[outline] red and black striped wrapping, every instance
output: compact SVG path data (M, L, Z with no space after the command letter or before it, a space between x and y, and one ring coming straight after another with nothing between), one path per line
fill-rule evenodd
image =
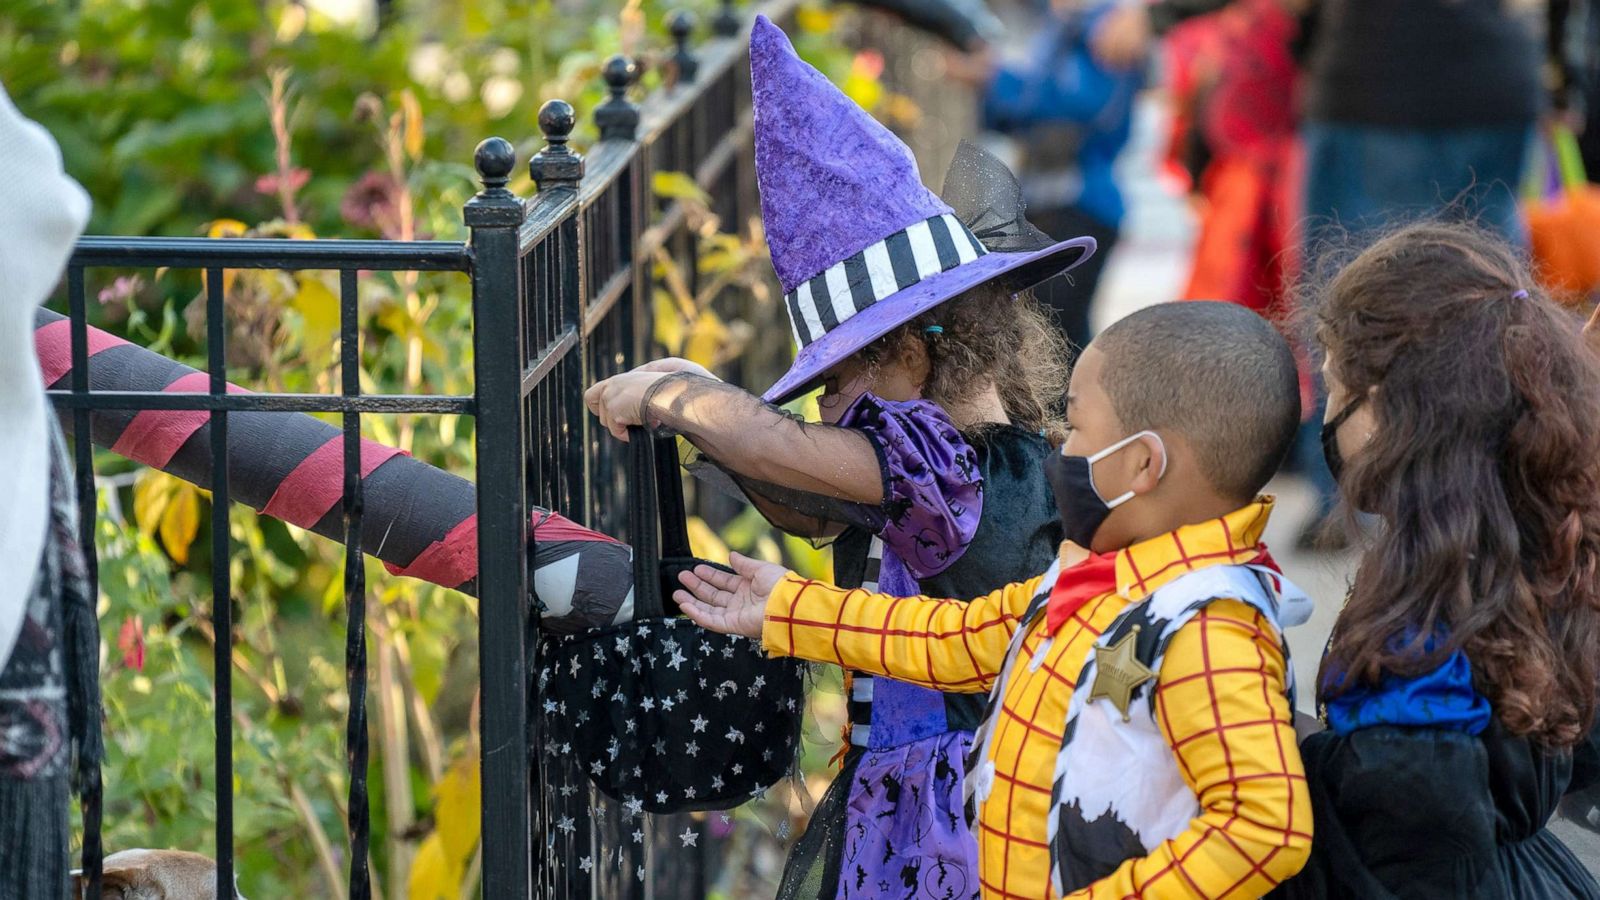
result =
M477 573L477 526L475 486L469 481L417 460L395 448L362 439L363 496L362 550L383 560L390 571L472 593ZM231 497L266 514L335 540L342 540L343 437L341 429L301 412L229 412L229 468ZM544 627L565 631L613 623L631 613L632 589L631 548L552 513L535 509L530 533L535 539L534 579L544 608ZM211 483L210 412L161 410L95 410L90 417L92 441L121 455L204 487ZM95 328L88 328L89 390L206 393L208 375ZM69 319L42 308L36 318L35 343L47 388L68 388L71 366ZM71 433L72 416L62 416L63 427ZM229 393L245 393L244 389L228 384Z

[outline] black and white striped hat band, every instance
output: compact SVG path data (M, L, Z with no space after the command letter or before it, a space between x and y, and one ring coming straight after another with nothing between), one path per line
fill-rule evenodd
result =
M964 224L953 215L945 214L919 222L868 247L806 281L784 296L798 345L803 348L872 305L927 278L972 261L989 252Z

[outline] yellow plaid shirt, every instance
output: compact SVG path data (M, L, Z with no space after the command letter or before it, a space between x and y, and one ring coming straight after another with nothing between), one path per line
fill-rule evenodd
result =
M1076 898L1256 898L1301 868L1310 850L1312 813L1286 693L1287 666L1277 633L1253 608L1239 601L1215 601L1173 637L1157 677L1156 718L1201 809L1186 831L1072 896ZM1038 667L1026 665L1008 681L990 750L995 766L994 787L979 813L980 876L985 898L1040 898L1050 893L1047 817L1054 768L1073 688L1092 644L1122 609L1187 572L1213 565L1246 563L1256 557L1273 501L1264 498L1221 518L1185 527L1124 549L1115 558L1117 590L1089 601L1059 631ZM1042 583L1042 575L969 602L888 596L845 590L790 575L769 597L762 640L770 652L836 664L946 691L989 691L1003 666L1008 642ZM1026 634L1019 660L1029 660L1045 638L1042 615Z

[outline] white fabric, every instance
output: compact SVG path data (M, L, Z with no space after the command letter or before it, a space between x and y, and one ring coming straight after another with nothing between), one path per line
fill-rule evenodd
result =
M867 572L872 571L872 563L876 562L880 564L879 575L862 581L861 589L868 593L878 593L884 545L881 536L874 534L870 540L867 557ZM863 673L853 673L852 681L851 700L863 703L871 703L875 692L873 675ZM870 717L868 722L852 725L850 741L853 746L868 747L871 740Z
M928 222L924 221L910 226L906 231L920 278L925 279L941 272L941 266L936 245L935 245Z
M1198 799L1183 779L1177 760L1155 720L1151 696L1157 685L1152 680L1135 689L1126 721L1108 698L1087 702L1095 672L1094 651L1091 647L1066 717L1072 736L1058 752L1047 832L1052 851L1052 879L1058 895L1065 892L1054 855L1060 822L1059 806L1076 803L1086 819L1093 821L1109 814L1132 830L1147 852L1182 833L1200 810ZM1128 606L1094 646L1108 646L1122 621L1137 614L1139 621L1163 622L1157 656L1148 666L1159 673L1168 643L1206 604L1220 598L1236 599L1258 610L1282 639L1282 628L1309 618L1310 599L1294 585L1264 567L1223 565L1196 570L1169 582L1144 601ZM1283 644L1292 707L1294 685L1287 644Z
M867 247L863 252L863 257L872 285L874 297L881 299L896 293L898 288L886 243L879 242Z
M48 519L49 440L47 426L47 404L33 340L35 313L59 280L64 265L89 215L89 199L81 187L65 174L57 145L41 127L23 117L0 85L0 670L5 666L19 634L26 602L34 587Z
M887 237L834 264L815 277L802 282L785 297L798 346L805 347L826 334L821 309L830 312L837 328L863 310L911 286L899 286ZM911 256L901 262L916 269L918 281L944 271L929 218L904 230ZM951 268L974 261L989 252L964 224L952 214L935 217L942 223L957 261ZM866 284L851 284L850 264L859 260L866 273ZM864 286L872 291L872 300L858 304L857 292Z
M824 272L824 281L829 293L828 298L835 320L841 324L853 316L857 311L854 304L854 297L850 289L848 277L842 265L835 265Z
M817 311L816 300L813 296L810 281L801 283L796 292L799 307L802 313L807 333L813 341L825 334L826 330Z

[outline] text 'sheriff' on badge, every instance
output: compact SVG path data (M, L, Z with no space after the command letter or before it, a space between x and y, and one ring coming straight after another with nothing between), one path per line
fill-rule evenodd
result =
M1109 647L1094 646L1096 670L1088 703L1102 698L1109 700L1121 714L1123 721L1130 720L1129 708L1134 690L1156 677L1156 673L1135 656L1135 643L1141 627L1134 625L1129 633Z

